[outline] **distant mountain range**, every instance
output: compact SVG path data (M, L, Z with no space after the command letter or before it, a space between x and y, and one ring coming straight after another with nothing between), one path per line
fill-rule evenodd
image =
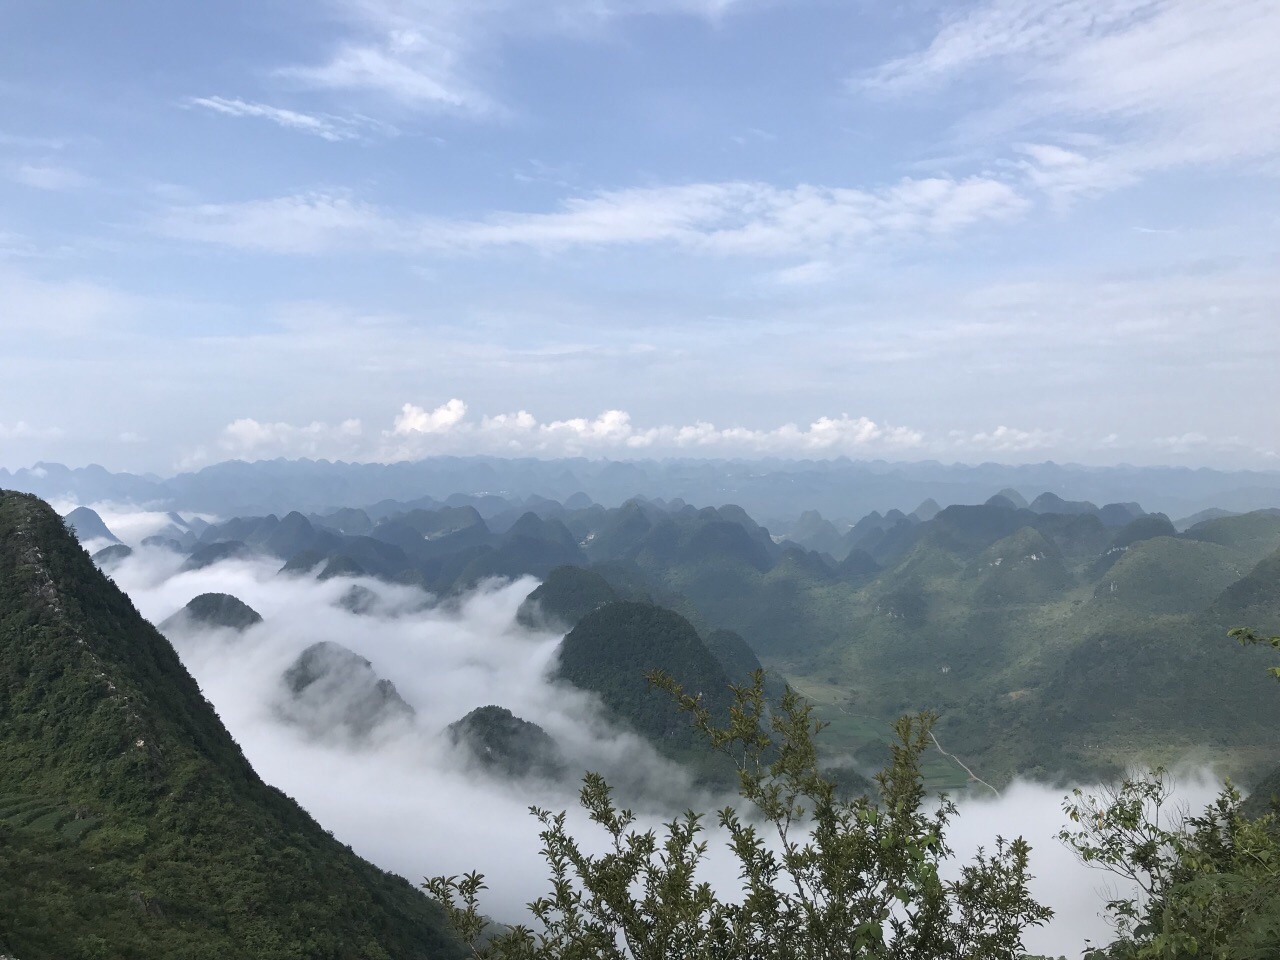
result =
M849 524L809 510L778 535L737 505L697 508L680 500L634 499L610 509L579 496L562 503L539 496L517 504L492 496L451 496L452 505L424 508L422 499L316 513L236 517L151 544L187 553L184 570L235 557L274 557L286 576L371 577L421 587L438 596L457 595L490 578L538 577L542 582L518 613L524 625L567 630L571 669L596 647L575 642L585 629L633 647L640 636L675 634L649 624L631 631L620 615L627 603L652 604L683 617L684 632L709 648L727 636L711 659L769 666L774 691L785 676L833 723L827 741L875 766L886 739L886 721L904 711L929 708L941 713L938 733L997 780L1025 772L1047 778L1096 776L1172 750L1227 762L1243 779L1280 758L1280 706L1257 651L1240 651L1224 639L1228 628L1245 624L1280 633L1280 510L1209 511L1188 530L1133 501L1098 503L1006 488L974 505L921 502L910 513L874 511ZM643 719L642 687L627 687L611 706L634 726L664 740L670 717ZM607 697L616 682L630 684L647 652L573 679ZM692 667L693 682L714 688L712 673ZM376 606L376 599L351 595L350 607ZM87 528L100 532L96 517L79 513ZM606 628L598 629L601 609L614 610ZM749 667L728 674L740 683Z
M1213 508L1235 512L1280 506L1280 472L1118 466L1101 468L1049 463L1017 466L994 464L948 465L937 462L900 463L847 460L707 460L685 459L617 461L576 458L543 460L482 457L437 457L415 462L371 464L303 460L229 461L168 478L111 472L97 465L74 469L48 462L10 472L0 467L0 486L83 504L108 501L224 516L301 512L330 512L341 507L375 508L381 501L413 502L422 507L473 505L484 515L538 498L555 499L571 509L594 502L614 507L635 496L708 504L736 503L773 528L776 520L792 521L809 509L831 518L853 520L875 510L914 510L920 506L980 502L1002 488L1028 500L1046 491L1066 500L1120 503L1138 501L1175 519Z

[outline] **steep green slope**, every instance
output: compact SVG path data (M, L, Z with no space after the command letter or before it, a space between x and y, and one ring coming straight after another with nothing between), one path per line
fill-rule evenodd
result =
M1058 624L1045 623L1046 639L1023 671L1009 671L1000 682L946 711L939 733L989 770L1005 774L1015 769L1041 774L1101 772L1135 762L1173 762L1188 758L1227 765L1245 777L1280 754L1280 697L1265 669L1269 661L1264 651L1242 649L1226 639L1230 627L1251 623L1266 631L1280 631L1280 554L1265 559L1207 603L1205 599L1217 583L1235 576L1240 557L1215 544L1177 541L1161 537L1138 544L1122 563L1137 560L1134 570L1116 564L1125 587L1074 608Z
M916 528L915 542L870 580L834 583L778 567L741 586L730 603L686 591L704 620L739 631L763 659L818 702L821 715L834 724L827 743L860 756L883 736L883 722L903 711L930 708L942 714L937 734L988 778L1001 779L1017 772L1093 776L1135 762L1200 757L1246 774L1280 754L1274 728L1280 721L1280 701L1267 686L1258 657L1235 648L1224 638L1227 628L1244 623L1264 625L1280 614L1280 573L1266 561L1251 572L1250 555L1258 540L1238 546L1170 536L1165 518L1146 518L1107 532L1096 516L1033 515L995 506L946 511ZM1115 562L1095 578L1095 563L1110 548ZM1023 525L996 542L1012 520Z
M1280 549L1263 559L1245 576L1226 587L1211 605L1210 613L1220 620L1231 620L1233 626L1249 625L1268 633L1280 632Z
M1236 551L1212 543L1193 541L1165 536L1139 542L1125 549L1119 560L1104 574L1095 591L1095 601L1120 607L1134 614L1153 615L1187 613L1201 609L1230 584L1247 572L1248 567Z
M574 685L597 693L609 710L645 736L660 743L686 747L695 742L688 719L664 693L651 689L645 678L649 671L663 669L692 694L702 693L707 707L727 718L730 680L720 662L708 651L692 624L676 613L651 604L615 600L586 615L566 636L560 650L559 675Z
M1008 606L1044 602L1059 596L1072 585L1072 578L1057 547L1032 527L1025 527L992 545L965 570L973 578L974 598L977 604L985 606Z
M93 564L55 513L34 497L0 492L0 827L0 941L23 960L100 957L161 958L426 958L459 956L437 908L404 880L385 874L327 835L295 802L259 780L168 643Z
M517 614L517 621L528 627L546 626L550 628L571 629L586 615L604 604L618 599L618 594L603 576L596 572L582 567L562 566L552 570L543 581L522 603Z
M1252 564L1280 548L1280 514L1273 510L1263 510L1239 515L1221 517L1198 523L1184 533L1184 538L1218 544L1240 550Z

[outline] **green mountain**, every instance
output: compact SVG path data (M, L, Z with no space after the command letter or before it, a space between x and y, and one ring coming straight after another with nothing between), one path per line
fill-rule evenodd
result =
M106 540L113 544L117 544L121 542L110 530L97 512L90 508L81 506L74 509L65 516L65 522L72 530L78 539L82 541L100 539Z
M754 672L765 669L753 650L739 634L728 630L713 630L704 637L704 646L719 663L732 684L743 687L752 685ZM765 670L764 693L773 700L778 700L786 690L785 680L775 672Z
M194 597L183 608L158 625L162 632L176 628L194 627L231 629L240 632L262 622L261 615L234 596L217 593L207 593Z
M188 546L183 541L176 538L159 535L154 535L143 538L141 545L145 547L156 547L168 550L175 553L182 554L187 554L189 551Z
M288 514L276 525L260 539L254 538L249 541L266 552L281 558L287 559L305 550L321 550L334 547L340 539L327 531L317 530L307 518L295 511Z
M517 619L522 625L533 628L543 626L570 630L585 616L604 604L619 599L618 594L603 575L586 567L561 566L551 571L539 586L532 591L518 609Z
M540 726L517 717L508 709L490 704L473 710L447 727L447 734L452 744L464 748L473 763L487 772L512 777L535 775L554 777L564 774L564 766L557 744Z
M373 523L365 511L353 508L343 508L322 516L313 516L309 518L317 525L331 529L343 534L354 535L368 535L373 528Z
M356 559L344 554L340 554L329 559L319 574L317 579L324 581L338 577L358 577L367 575L365 569Z
M932 519L943 508L932 498L927 498L909 515L920 521L927 521ZM1025 508L1026 502L1019 497L1020 503L1015 505Z
M1021 493L1015 489L1007 487L998 492L998 495L1008 500L1018 509L1028 509L1029 503ZM930 518L921 518L925 520Z
M133 555L133 548L121 543L116 543L95 552L92 556L93 561L101 568L109 571L123 560Z
M974 578L974 603L984 606L1005 606L1044 602L1061 594L1073 582L1060 550L1039 531L1031 527L1024 527L989 547L973 562L966 567L966 572Z
M1270 633L1280 633L1280 549L1256 563L1248 574L1224 589L1210 607L1210 612L1219 619L1232 619L1237 625L1250 624Z
M1239 553L1217 544L1171 537L1160 537L1140 542L1126 549L1112 567L1103 574L1094 591L1096 602L1133 614L1150 615L1190 613L1203 608L1247 570Z
M230 559L244 559L252 556L252 551L244 542L237 540L209 543L196 548L188 557L180 568L181 572L197 571Z
M850 549L849 545L835 525L822 517L818 511L805 511L793 525L787 534L787 538L811 550L828 554L837 560L843 559ZM922 504L920 509L926 509L926 505Z
M560 650L559 676L578 687L597 693L609 711L656 743L689 748L695 741L688 719L665 694L650 687L645 675L653 670L665 670L691 694L701 693L708 708L726 717L731 699L725 669L704 645L695 628L679 614L651 604L628 601L610 602L587 615L566 635Z
M1243 780L1279 756L1280 701L1264 671L1266 656L1235 647L1224 636L1230 627L1245 624L1280 630L1280 560L1273 555L1250 565L1260 544L1280 549L1280 535L1268 536L1272 518L1262 513L1245 522L1228 544L1170 534L1166 518L1140 518L1114 532L1103 555L1058 546L1090 542L1094 535L1061 537L1071 526L1060 517L1047 526L1043 516L966 561L967 545L926 530L911 553L853 593L810 587L794 608L809 646L778 650L772 658L798 687L818 700L834 727L831 738L858 754L876 729L852 715L887 718L905 709L931 708L942 714L937 736L986 777L1005 778L1016 772L1049 777L1102 775L1135 762L1173 762L1189 756L1224 764ZM1076 514L1071 521L1099 522L1095 517Z
M0 492L0 860L0 943L23 960L111 957L219 960L226 958L449 958L461 956L436 907L407 882L378 870L331 837L294 802L259 779L167 642L93 564L56 513L33 496Z
M764 669L755 653L741 636L729 630L716 630L709 633L704 640L704 645L708 651L721 665L731 682L740 685L749 684L752 672Z
M426 539L434 540L472 528L488 533L488 529L479 513L474 506L445 507L435 510L416 509L402 515L398 519L414 529Z
M721 550L692 559L678 547L691 539L699 514L657 515L649 505L635 503L593 521L600 530L628 531L628 541L614 540L668 605L702 630L731 629L769 666L812 699L831 726L829 746L863 758L883 748L885 722L903 711L930 708L942 714L938 735L989 779L1020 773L1091 776L1134 762L1172 761L1188 754L1226 763L1243 779L1280 753L1271 725L1280 719L1256 656L1236 650L1223 638L1228 627L1267 620L1266 567L1250 571L1280 545L1280 524L1266 511L1214 522L1178 536L1166 518L1129 504L1114 505L1111 527L1086 504L1066 505L1070 513L1035 513L1008 502L945 508L927 522L872 514L849 531L864 543L833 569L791 547L762 570L754 542L745 528L735 551Z
M1036 513L1048 513L1068 515L1090 513L1096 514L1098 510L1096 505L1087 501L1068 501L1051 492L1045 492L1038 496L1029 505L1028 509Z
M1183 535L1187 539L1212 543L1242 551L1250 563L1256 563L1275 549L1280 540L1280 512L1265 510L1207 520L1192 527Z
M1280 767L1277 767L1255 784L1251 793L1242 807L1242 811L1248 816L1257 817L1273 811L1280 811Z

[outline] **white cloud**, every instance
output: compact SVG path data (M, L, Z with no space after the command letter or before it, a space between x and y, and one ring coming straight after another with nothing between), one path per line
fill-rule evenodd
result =
M1131 23L1138 13L1153 6L1150 0L986 0L958 14L949 7L947 21L924 50L889 61L864 76L860 82L867 88L896 92L913 91L937 85L957 74L987 63L1014 58L1029 61L1054 60L1092 35L1099 35Z
M287 65L276 71L279 77L310 88L371 94L406 109L443 111L475 116L496 116L506 112L486 90L483 77L478 77L475 62L491 49L509 41L544 35L588 36L610 22L632 16L666 14L717 20L744 4L744 0L336 0L332 4L346 22L346 31L316 63Z
M393 433L401 435L446 433L461 422L465 416L468 407L462 400L452 399L443 405L431 411L408 403L404 404L401 413L394 422Z
M65 435L61 428L53 427L42 428L33 426L24 421L19 420L11 424L0 422L0 440L47 440L58 439Z
M9 172L10 178L16 182L36 189L53 192L63 192L79 189L93 183L88 177L68 167L56 165L27 163L15 166Z
M241 599L265 618L242 637L172 626L166 633L256 770L301 803L341 840L369 858L403 874L483 869L493 885L485 906L513 918L546 883L536 824L528 814L529 803L570 811L571 829L580 836L587 819L575 806L582 771L600 770L643 819L641 829L658 824L668 809L721 806L690 786L690 777L633 734L614 727L594 696L552 678L560 634L526 632L514 622L518 606L537 582L492 583L443 605L419 590L365 578L359 582L378 597L377 615L356 616L342 609L340 599L352 583L277 576L279 562L233 561L196 571L174 572L174 557L159 548L141 548L111 571L145 617L158 624L200 592L226 592ZM334 641L366 658L414 709L413 719L381 726L357 745L333 728L307 731L280 719L281 675L310 643ZM531 778L510 782L477 774L442 733L470 711L497 702L543 728L554 738L569 769L562 780Z
M775 271L770 278L776 284L787 287L802 287L819 285L830 281L838 275L838 269L828 260L811 260L810 261Z
M1026 430L1000 425L993 430L968 434L958 431L952 431L950 435L953 445L961 450L999 452L1003 453L1024 452L1051 448L1063 440L1062 431L1037 428Z
M1134 180L1133 173L1110 164L1105 157L1093 156L1052 144L1027 143L1015 145L1014 152L1021 157L1013 162L1013 166L1021 171L1031 185L1044 191L1059 200L1070 200L1081 195L1089 195L1124 186Z
M264 119L285 128L317 136L331 142L359 139L361 135L360 128L369 126L367 122L326 115L315 115L265 104L218 96L191 98L187 103L230 117Z
M504 214L479 222L448 225L441 239L467 247L522 245L553 248L574 245L674 242L701 252L732 255L776 256L849 247L876 237L945 235L983 220L1004 220L1024 212L1027 203L1008 185L984 178L961 180L934 178L906 179L879 192L808 185L784 188L756 182L727 182L611 191L568 201L559 212L540 214Z
M965 121L970 132L999 138L1004 132L1038 130L1060 143L1042 142L1028 150L1034 182L1061 195L1097 192L1123 186L1153 172L1189 166L1243 165L1274 172L1280 156L1280 72L1274 68L1280 25L1280 6L1271 0L990 0L948 20L925 49L882 65L857 81L860 90L901 96L963 81L996 82L1008 91L1000 106Z
M111 328L118 332L147 310L142 299L88 281L70 280L59 282L43 280L15 271L0 270L0 333L27 332L50 338L77 337L90 331Z
M505 923L528 917L525 904L547 890L546 869L529 804L567 811L568 830L593 855L607 851L608 839L577 805L578 775L585 769L600 771L637 816L636 829L662 831L662 823L688 807L710 811L739 800L694 789L687 773L660 759L648 745L612 726L595 698L551 677L560 635L525 631L514 622L518 606L536 582L490 583L448 604L433 605L415 588L367 579L359 582L379 598L375 616L351 614L339 602L352 581L278 576L278 561L230 561L196 571L174 572L179 559L161 548L141 547L111 571L143 616L158 624L198 593L231 593L265 618L241 637L174 627L167 631L175 649L261 777L296 800L356 853L404 876L479 870L489 877L483 907ZM1055 910L1053 923L1029 932L1027 948L1037 953L1070 953L1110 932L1101 912L1100 877L1057 840L1064 789L1018 781L996 798L959 797L960 813L946 833L958 856L943 865L943 880L956 879L961 865L996 835L1023 836L1032 844L1032 895ZM280 675L308 645L323 640L338 642L365 658L417 712L411 724L386 726L356 748L339 736L308 736L279 718ZM561 782L526 779L514 783L475 775L440 735L446 725L485 703L498 703L547 730L561 748L570 770ZM708 856L695 877L730 899L740 890L736 860L728 853L724 831L708 827ZM1213 776L1184 774L1176 780L1177 801L1194 809L1211 801L1218 787ZM111 529L145 530L167 522L163 516L104 514Z
M486 96L475 90L457 74L458 50L424 33L407 31L395 33L378 42L345 44L324 63L316 66L293 66L280 69L277 74L307 86L329 90L356 90L373 91L406 106L438 108L473 114L493 113L494 106Z
M66 138L37 137L4 133L0 133L0 146L16 147L26 149L59 151L68 147L72 141Z
M705 420L683 425L639 426L625 410L607 410L596 416L541 421L527 411L468 418L468 406L456 397L433 409L406 402L388 430L375 434L366 433L356 419L334 426L317 421L303 427L241 418L223 429L218 446L228 454L247 457L302 456L360 459L386 462L444 453L479 453L552 456L596 454L638 455L665 452L698 452L704 455L759 454L837 455L869 450L904 450L920 448L925 439L921 431L846 415L820 417L806 426L790 423L774 428L719 427Z
M946 178L906 179L878 191L805 185L785 189L758 182L731 181L605 191L565 201L558 210L542 213L498 213L477 221L398 217L343 194L316 193L249 202L171 207L153 226L167 236L285 254L319 254L359 248L410 253L520 247L551 251L580 246L674 244L702 254L772 257L840 252L880 240L919 240L946 236L987 221L1005 221L1023 214L1029 203L1007 183L976 176L959 180Z
M1280 458L1280 450L1250 442L1238 436L1212 437L1198 431L1189 431L1182 434L1157 438L1152 441L1152 446L1166 454L1181 456L1191 454L1202 454L1207 451L1217 454L1233 454L1246 453L1265 461Z
M336 450L347 448L359 440L363 433L362 424L358 419L348 419L336 425L331 425L317 421L303 426L296 426L281 422L260 422L251 418L242 418L226 425L219 440L219 446L228 455L234 457L259 458L268 456L321 457Z
M403 245L395 236L396 225L375 208L339 194L313 193L238 204L207 204L173 207L153 225L159 233L173 238L223 245L245 250L286 254L315 255L371 243L378 247Z
M1203 447L1210 442L1208 437L1203 434L1195 432L1188 432L1180 435L1158 438L1152 442L1155 446L1173 453L1186 453L1196 448Z
M0 259L16 259L36 256L37 250L34 244L26 238L17 234L0 230Z

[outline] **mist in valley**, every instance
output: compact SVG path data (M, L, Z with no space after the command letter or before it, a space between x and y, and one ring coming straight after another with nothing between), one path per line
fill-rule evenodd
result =
M426 875L483 872L489 887L482 904L497 920L525 921L524 904L548 889L532 805L570 812L570 830L587 849L602 850L603 837L576 805L580 776L587 770L602 772L638 817L641 828L656 828L686 809L715 810L739 799L698 789L682 768L658 755L646 741L611 724L594 696L553 678L560 633L530 630L516 623L517 608L538 582L531 578L486 582L464 596L440 600L417 588L361 578L283 574L275 558L229 560L196 571L182 571L183 555L140 541L169 521L166 515L99 503L94 509L135 552L107 570L150 622L161 625L198 594L229 594L249 605L264 619L243 631L170 620L164 630L260 776L300 802L325 828L366 858L417 883ZM1029 950L1073 956L1089 942L1107 942L1110 928L1101 915L1104 902L1124 887L1103 872L1087 868L1058 839L1067 789L1019 779L995 797L981 789L956 799L960 810L950 829L953 877L979 847L990 849L996 837L1024 836L1032 845L1033 893L1057 913L1050 925L1026 933ZM353 736L337 716L310 716L305 724L280 709L289 696L283 676L309 646L336 642L369 661L376 676L389 681L414 711L412 719L392 718L363 736ZM475 708L495 704L543 728L556 741L564 761L564 776L512 778L485 769L446 735L447 727ZM737 887L737 867L710 819L710 855L702 874L728 897ZM1178 798L1196 810L1217 791L1211 775L1192 771L1179 777ZM349 603L352 589L361 590L359 606Z

